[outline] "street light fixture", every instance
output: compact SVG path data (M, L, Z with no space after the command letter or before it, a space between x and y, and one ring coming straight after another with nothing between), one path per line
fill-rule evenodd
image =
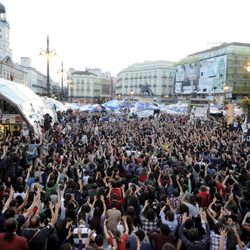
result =
M40 56L46 55L44 56L46 56L47 64L47 96L49 97L51 96L50 79L49 68L50 58L53 52L54 55L56 55L55 49L51 50L50 51L49 44L49 36L47 36L47 46L46 50L40 49Z
M130 91L131 101L133 101L134 92L132 91Z
M61 69L57 72L61 74L61 93L60 91L61 100L63 100L64 96L63 81L64 83L64 75L66 72L65 68L64 70L63 61L61 64Z
M72 102L72 100L73 94L72 96L74 81L71 79L70 78L67 82L67 99L70 99ZM69 89L70 91L70 96L69 93Z

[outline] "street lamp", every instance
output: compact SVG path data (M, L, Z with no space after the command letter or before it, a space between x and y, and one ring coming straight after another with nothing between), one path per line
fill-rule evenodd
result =
M53 52L55 56L56 54L55 49L51 50L49 48L49 36L47 36L47 46L46 50L40 49L40 56L46 55L44 56L46 56L47 64L47 95L48 97L51 96L50 83L49 65L51 53L52 54Z
M57 72L61 74L61 90L60 97L61 95L61 100L63 100L64 96L63 81L64 83L64 75L66 72L66 70L64 70L63 63L62 61L61 65L61 69Z
M71 79L70 78L67 82L67 99L70 99L72 102L72 96L74 81ZM70 96L69 93L69 89L70 91Z
M224 100L225 102L227 98L232 98L232 87L231 87L226 84L225 83L223 90L224 88Z
M165 101L166 103L169 97L169 95L165 95L164 97L165 99Z
M131 101L133 101L133 97L134 93L133 91L130 91Z

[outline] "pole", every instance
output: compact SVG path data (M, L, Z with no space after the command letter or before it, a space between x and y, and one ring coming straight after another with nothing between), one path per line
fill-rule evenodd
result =
M61 69L61 99L62 101L64 96L63 85L63 76L64 70L63 66L63 62L62 60Z
M248 105L246 113L246 125L245 123L246 128L243 128L247 130L243 133L243 145L246 146L250 147L250 106Z
M50 82L49 67L49 58L50 60L49 56L50 58L49 42L49 36L47 36L47 48L46 52L47 60L47 96L50 97Z

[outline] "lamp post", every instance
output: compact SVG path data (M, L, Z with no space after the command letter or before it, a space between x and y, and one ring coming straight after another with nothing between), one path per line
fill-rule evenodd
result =
M47 46L46 50L40 49L40 56L44 55L46 56L47 66L47 96L49 97L51 96L50 81L50 75L49 71L50 59L51 54L54 52L54 56L56 54L55 51L55 49L51 50L50 51L49 44L49 36L47 36Z
M165 100L165 103L167 103L169 96L170 95L166 95L164 96Z
M67 83L67 99L71 101L72 101L72 96L74 81L71 79L69 79ZM69 91L70 89L70 93L69 95Z
M232 92L232 88L230 87L226 84L225 84L223 89L224 91L224 104L227 104L227 95L228 95Z
M61 88L60 95L62 101L64 97L64 90L63 86L64 80L64 73L66 73L66 70L64 70L63 61L62 61L61 65L61 69L57 72L61 74Z
M134 93L133 91L130 91L131 101L133 101L133 97Z

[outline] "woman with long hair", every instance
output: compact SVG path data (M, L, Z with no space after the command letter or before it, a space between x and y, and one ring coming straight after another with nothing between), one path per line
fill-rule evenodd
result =
M6 227L6 232L2 233L0 233L0 250L28 250L28 243L26 239L26 238L19 236L16 233L17 228L18 224L15 218L10 218L5 221Z
M91 230L95 230L97 234L102 234L103 232L103 225L106 213L106 204L104 198L104 196L101 196L100 199L102 203L103 207L103 211L101 211L101 208L95 205L97 201L97 199L95 195L93 205L91 205L91 212L89 220L90 228Z

